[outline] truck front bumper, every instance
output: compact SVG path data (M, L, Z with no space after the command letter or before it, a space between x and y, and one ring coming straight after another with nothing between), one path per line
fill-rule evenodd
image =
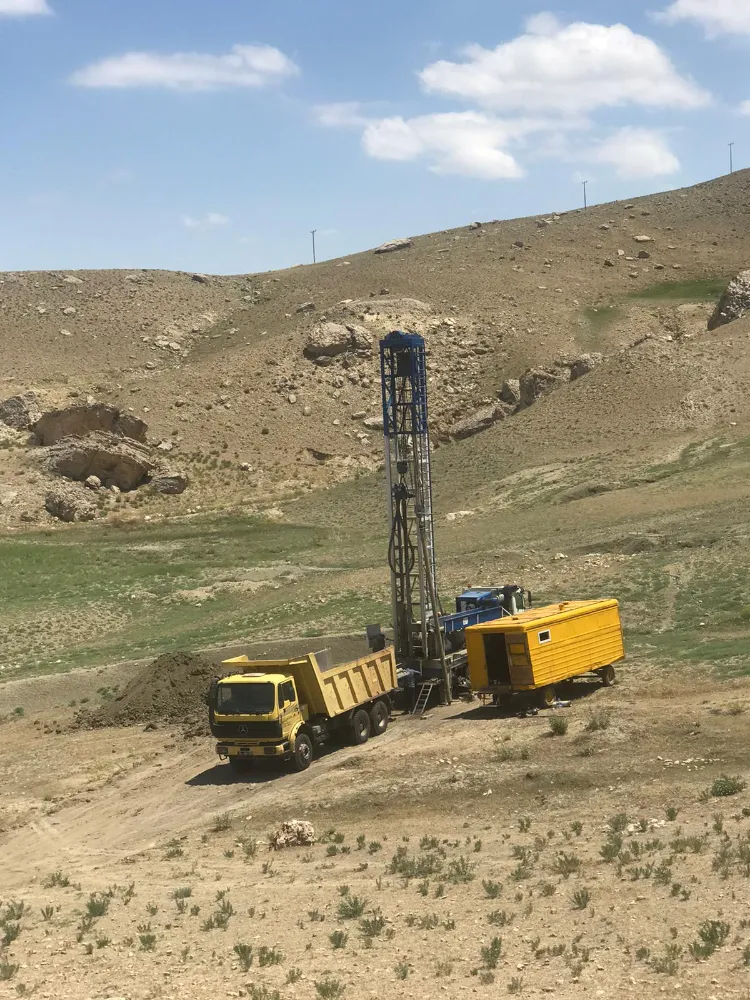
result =
M246 741L237 741L217 743L216 752L222 760L237 757L243 758L270 757L279 757L288 758L292 754L291 746L288 739L280 742Z

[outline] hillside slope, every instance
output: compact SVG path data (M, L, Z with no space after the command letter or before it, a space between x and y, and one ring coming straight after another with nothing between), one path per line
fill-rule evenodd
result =
M390 254L361 253L344 259L262 275L222 277L154 272L23 273L5 275L0 286L1 340L5 362L2 397L31 389L50 407L88 396L120 406L148 421L152 441L170 441L172 458L192 477L184 497L148 501L166 513L239 503L259 509L378 466L381 453L380 433L361 421L379 414L377 339L393 327L410 327L426 334L430 354L432 419L436 438L445 437L459 420L497 401L503 383L531 368L596 351L606 362L591 375L559 390L539 407L503 422L494 439L512 465L514 450L537 462L547 449L572 455L601 446L635 448L659 435L705 433L735 405L731 388L734 347L702 335L719 290L747 261L745 221L750 210L750 172L742 172L697 187L565 214L487 224L414 238L412 247ZM17 497L0 510L5 525L22 526L21 515L40 516L47 481L21 438L14 437L4 451L0 485ZM352 324L370 333L371 350L341 355L322 367L303 355L311 335L324 321ZM717 378L727 388L716 397L713 386Z

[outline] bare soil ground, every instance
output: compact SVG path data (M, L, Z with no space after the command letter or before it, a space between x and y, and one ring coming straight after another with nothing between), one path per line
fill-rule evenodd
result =
M506 994L652 996L665 991L687 997L746 995L750 944L746 906L750 835L750 798L740 786L715 787L732 795L704 797L720 775L748 777L746 749L750 687L746 681L716 683L697 671L656 679L646 664L625 665L616 689L576 683L571 707L553 713L570 723L566 735L551 735L548 714L520 720L464 703L432 711L423 722L398 717L385 736L363 747L332 751L301 776L263 769L239 780L215 760L209 739L185 739L177 727L143 733L142 727L44 734L44 725L66 711L34 713L3 726L0 760L5 831L0 869L4 893L4 929L18 935L1 950L7 985L44 996L207 997L217 994L294 997L377 995L412 997ZM266 835L290 817L312 820L318 844L269 853Z

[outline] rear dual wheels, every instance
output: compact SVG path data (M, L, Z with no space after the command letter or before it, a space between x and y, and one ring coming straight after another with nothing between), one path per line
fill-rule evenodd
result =
M371 709L369 714L371 726L371 733L372 737L382 735L387 729L389 721L389 714L388 706L382 701L378 701Z
M351 725L351 734L352 742L356 745L361 745L367 742L370 737L372 728L370 716L365 709L359 709L353 714Z
M550 684L539 691L539 705L543 708L550 708L557 700L557 695L555 687Z

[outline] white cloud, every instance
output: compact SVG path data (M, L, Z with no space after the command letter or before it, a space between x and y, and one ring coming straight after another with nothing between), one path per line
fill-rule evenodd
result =
M363 106L359 101L330 103L315 106L313 112L318 123L327 127L345 127L367 125L368 119L362 114Z
M619 130L590 151L585 157L593 162L614 166L617 176L625 180L648 178L669 175L680 171L680 162L670 148L665 138L660 132L645 128L627 127Z
M693 21L702 26L707 34L712 37L721 34L750 34L750 2L746 0L675 0L658 16L667 22Z
M187 228L192 229L204 230L223 227L230 224L231 220L226 216L222 214L214 212L209 212L205 216L197 218L192 216L186 215L182 218L183 225Z
M44 15L51 15L53 12L46 0L0 0L0 17L22 17Z
M745 100L740 104L738 109L739 113L745 116L750 116L750 100Z
M195 91L237 87L259 88L298 74L299 69L294 62L278 49L267 45L235 45L228 54L218 56L193 53L160 54L140 52L133 52L105 59L73 74L70 81L75 85L94 88L160 88Z
M426 67L419 75L424 90L429 93L471 100L494 110L535 114L555 111L570 114L590 112L597 108L630 105L650 107L696 108L710 103L710 95L690 80L680 75L666 53L650 38L635 33L624 24L606 25L576 23L562 27L552 15L542 14L533 18L527 27L530 32L490 50L473 44L465 49L463 62L438 61Z
M535 133L552 133L561 127L559 123L544 119L500 119L475 111L425 115L409 119L393 117L370 122L363 135L363 145L368 154L377 159L403 161L428 158L432 172L444 174L457 174L488 180L515 179L524 176L524 171L508 147L522 143L525 138ZM566 127L581 127L583 123L579 120L568 122Z

